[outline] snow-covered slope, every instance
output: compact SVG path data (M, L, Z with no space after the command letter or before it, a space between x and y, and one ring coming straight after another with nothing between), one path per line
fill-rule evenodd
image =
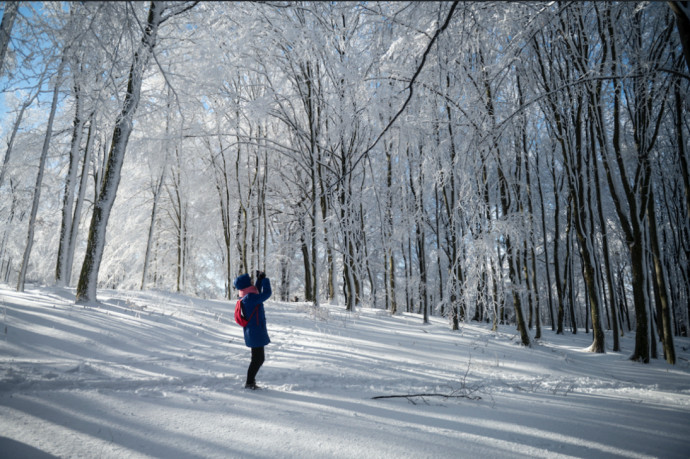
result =
M529 349L521 347L512 326L493 334L486 324L465 324L460 332L451 332L444 321L436 318L426 326L417 315L390 316L385 311L364 309L350 315L340 307L325 306L316 310L305 304L269 302L266 306L272 344L267 349L267 360L257 379L267 390L247 391L242 388L249 355L239 328L232 320L233 304L159 292L99 291L100 304L87 307L74 305L74 291L39 287L19 293L0 285L0 457L180 457L344 457L643 457L686 458L690 452L690 340L677 339L678 364L674 367L658 360L646 366L627 360L633 345L630 334L623 339L624 352L599 355L584 352L592 338L585 334L557 336L547 329L543 340ZM419 397L372 399L377 396L435 394Z

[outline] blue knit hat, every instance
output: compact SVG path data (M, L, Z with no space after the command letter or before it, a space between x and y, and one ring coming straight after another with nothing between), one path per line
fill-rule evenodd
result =
M233 284L235 288L235 289L240 290L246 289L252 285L250 275L245 273L239 276L234 280Z

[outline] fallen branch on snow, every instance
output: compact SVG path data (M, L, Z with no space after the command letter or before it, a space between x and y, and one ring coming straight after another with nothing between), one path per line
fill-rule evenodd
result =
M470 355L467 364L467 368L460 382L461 387L457 389L450 387L451 392L446 394L440 393L428 393L406 394L382 395L373 397L370 399L379 399L404 398L414 405L418 404L413 399L420 398L426 403L425 397L439 397L447 399L452 398L463 398L476 401L482 399L480 396L470 395L480 390L480 387L475 385L468 386L467 382L467 378L470 371L472 360Z
M413 399L414 398L437 397L448 398L465 398L471 400L481 400L481 397L477 396L473 396L464 394L450 394L428 393L421 393L417 394L412 394L384 395L372 397L372 399L407 398L410 403L416 404Z

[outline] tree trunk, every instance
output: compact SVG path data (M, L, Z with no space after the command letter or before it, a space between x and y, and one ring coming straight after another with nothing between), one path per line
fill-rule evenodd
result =
M523 314L520 296L517 290L520 281L518 272L515 265L518 254L516 254L510 236L505 235L505 248L511 285L513 304L515 310L518 333L520 333L522 346L530 346L531 342ZM501 198L501 205L504 216L508 214L509 208L508 186L506 178L502 170L501 164L498 164L499 182L499 186Z
M155 224L157 217L158 202L164 185L166 167L164 165L156 183L152 188L153 194L153 202L150 222L147 240L140 290L144 290L147 280L150 261L154 234Z
M554 279L556 283L556 305L557 309L556 316L556 335L563 335L563 321L565 317L565 306L563 303L565 300L565 294L562 280L566 277L561 278L561 274L560 261L561 257L560 253L560 244L561 240L559 218L561 203L556 184L556 171L552 169L554 188L554 214L553 219L554 223L553 250L553 261ZM570 222L568 221L568 228L570 228Z
M335 300L336 293L334 267L334 260L333 249L331 245L331 237L327 223L329 215L328 210L329 205L327 195L325 191L326 186L325 186L321 161L319 161L317 167L320 195L321 221L323 225L324 240L326 247L327 281L326 290L327 288L327 298L330 303Z
M187 241L188 200L183 188L182 167L182 162L178 147L175 149L176 161L174 165L171 169L171 183L166 187L170 202L173 208L172 219L176 236L176 252L177 256L176 271L176 290L178 293L184 291L185 285Z
M453 166L448 173L449 177L447 185L443 185L442 194L449 235L447 252L448 256L450 289L451 325L451 330L459 330L459 322L465 319L466 311L464 293L464 274L462 269L459 243L462 239L462 233L457 215L456 202L457 198L455 165L457 164L457 155L451 107L446 103L445 108L450 148L449 164ZM477 301L475 308L475 319L480 321L481 307L481 302ZM446 75L446 88L450 88L450 78ZM484 270L482 276L482 280L486 279Z
M7 242L11 229L11 225L16 214L18 199L17 193L15 192L14 181L10 179L9 184L10 192L12 197L11 200L10 210L3 233L2 241L0 243L0 277L5 283L9 283L9 279L11 262L11 255L6 262L4 261L6 252Z
M170 113L171 105L170 101L171 91L168 89L168 102L166 106L167 114L165 124L165 136L162 147L163 159L163 164L160 164L161 169L159 174L155 183L151 183L151 188L153 201L150 221L142 272L142 277L140 290L144 290L147 282L153 244L155 226L157 219L159 199L162 193L164 186L167 167L167 161L169 153L170 117ZM223 210L221 206L221 215L223 215ZM221 144L221 155L223 151Z
M0 76L2 76L4 67L4 61L14 23L18 10L20 1L6 1L3 16L0 25Z
M570 313L571 329L573 334L577 334L577 323L574 311L574 303L575 303L573 291L573 264L572 247L573 243L572 234L572 223L573 219L572 214L572 206L569 199L567 209L567 222L565 239L566 247L564 275L563 281L568 292L569 297L568 302L568 308ZM564 317L558 319L564 322Z
M304 270L304 287L305 301L310 302L314 300L313 297L312 279L310 258L308 246L307 246L306 242L304 225L302 225L300 236L301 245L300 245L302 254ZM304 220L304 216L301 219L302 223Z
M239 128L237 128L237 141L238 145L237 154L235 161L235 180L237 187L237 201L239 208L237 214L237 218L235 239L238 255L238 265L237 270L238 274L245 273L249 273L247 239L249 215L247 207L251 205L252 187L252 182L248 183L247 202L245 203L243 199L242 184L240 173L240 164L242 152L241 145L241 139L239 135ZM236 114L236 118L239 119L239 114Z
M684 202L685 218L679 218L679 222L685 220L678 230L682 236L681 240L687 241L684 245L685 259L685 265L680 268L686 278L690 278L690 175L690 171L684 131L684 126L685 116L683 108L683 97L681 93L681 83L678 81L674 83L674 115L675 135L684 195ZM687 330L690 325L690 294L686 294L686 317L688 321L685 325ZM690 293L690 289L686 283L686 292Z
M377 301L378 291L374 276L371 268L369 246L364 219L364 210L362 205L360 202L360 218L363 250L363 262L369 283L371 301L370 302L375 309L377 306ZM364 293L364 288L362 285L362 296Z
M91 113L89 127L80 180L79 189L72 218L71 232L70 236L69 251L67 252L66 263L67 268L66 270L65 285L70 285L72 273L74 256L76 248L76 244L83 205L85 198L86 191L89 174L89 169L93 152L93 145L97 130L96 131L95 113Z
M65 63L64 56L60 63L55 82L51 107L48 119L41 156L39 162L39 168L35 184L33 200L29 223L27 239L22 263L18 278L17 291L24 292L26 273L28 269L30 256L34 240L35 224L40 198L42 181L44 173L46 160L52 135L52 131L58 100L59 92Z
M117 192L120 176L128 141L133 127L133 118L139 104L141 87L146 67L156 42L158 30L162 18L161 14L162 2L151 1L150 5L147 22L141 42L130 67L127 91L122 109L114 128L110 150L101 191L93 211L85 256L77 288L76 301L81 302L95 301L100 266L106 241L106 230L111 211Z
M527 150L527 142L526 127L524 127L522 137L522 155L524 155L525 179L525 183L526 187L525 191L527 202L527 212L529 236L525 242L525 258L529 250L531 265L531 275L528 280L527 291L532 290L532 294L529 298L534 300L534 319L536 330L535 335L535 339L541 339L540 299L536 267L535 238L534 212L532 199L530 166L529 161L529 154ZM530 328L532 323L532 309L530 306ZM528 271L527 260L525 260L525 270ZM521 100L520 105L524 104L521 94ZM529 247L526 246L529 241ZM531 279L531 285L528 283Z
M614 285L612 268L610 260L608 236L607 223L604 217L603 210L603 204L601 194L601 189L598 166L595 162L594 169L594 179L598 211L599 225L601 229L602 245L602 250L604 258L605 281L608 289L609 309L612 323L613 345L613 352L620 352L619 325L616 312L616 297ZM592 161L597 161L594 157Z
M415 236L415 250L420 281L418 285L418 299L421 312L423 316L423 323L429 323L428 299L427 294L427 265L426 261L425 236L423 228L423 202L424 202L421 185L417 187L414 172L413 161L408 148L408 161L409 169L408 173L409 183L409 187L413 200ZM422 169L420 163L418 173L418 178L421 183L422 180ZM419 159L423 158L423 153L420 147L420 154Z
M676 23L680 40L682 45L684 55L686 64L686 68L690 73L690 2L686 1L668 1L669 5L676 16Z
M596 353L605 353L605 337L601 322L600 312L601 308L601 300L596 273L597 269L597 263L591 226L593 219L590 203L590 192L588 166L582 163L586 162L583 157L586 153L578 153L579 159L575 161L577 178L573 178L573 181L577 180L577 185L573 184L571 189L572 203L576 204L573 214L583 267L590 314L592 322L593 340L590 350ZM576 134L576 146L575 151L580 152L585 148L584 142L580 141L580 136ZM591 156L588 160L593 160L594 152L590 152ZM587 195L584 194L587 189Z
M390 151L391 147L387 146L385 149L386 161L386 198L385 221L385 234L384 239L386 262L386 271L387 283L386 290L387 304L390 308L391 314L396 314L398 309L396 297L395 266L396 266L393 245L393 233L394 227L392 207L393 203L392 174L392 156Z
M604 334L601 324L600 311L600 298L598 293L594 261L591 243L592 242L588 241L581 228L579 230L577 227L581 217L575 216L576 226L576 232L577 236L583 263L585 283L586 283L592 323L593 338L593 342L590 348L591 352L600 353L605 353Z
M673 340L673 334L671 318L669 297L667 292L665 275L662 264L657 232L655 207L653 190L650 190L650 197L648 201L649 235L650 240L654 271L654 279L659 300L657 307L660 323L660 333L663 343L665 360L671 364L676 364L675 350Z
M83 99L80 86L76 81L74 85L75 110L71 143L69 154L69 164L68 173L66 179L63 199L62 222L60 231L59 244L56 267L56 282L57 286L65 286L69 276L67 271L71 271L72 266L68 264L68 254L73 250L70 246L72 239L72 225L74 224L73 217L74 196L77 179L77 173L80 160L80 149L83 130L86 121L83 115ZM80 65L77 61L73 65Z
M310 207L311 229L310 234L311 256L313 280L313 291L312 295L314 306L319 307L320 292L318 252L318 241L319 205L319 199L317 195L318 186L317 179L317 159L314 155L316 150L315 141L316 143L315 134L312 134L312 149L311 168L310 172L311 176L311 203Z
M509 276L511 285L511 289L517 324L517 328L521 336L521 343L525 346L531 346L531 341L524 319L520 296L517 290L520 283L520 279L518 267L516 266L519 255L513 245L509 235L505 235L505 248L509 270ZM502 217L507 217L510 209L510 197L509 184L504 171L500 160L501 154L497 141L494 141L493 147L496 152L497 161L498 183L500 199L500 206L502 213ZM496 125L496 116L495 112L493 94L489 79L485 69L482 74L485 107L491 120L492 126ZM484 58L480 51L479 56L480 63L484 68Z
M541 220L542 232L544 251L545 267L547 283L547 289L549 313L552 331L556 331L555 317L554 317L552 288L551 273L549 259L548 242L546 226L546 217L543 192L540 176L539 159L539 154L535 155L537 174L537 188L539 193L539 197L541 214Z

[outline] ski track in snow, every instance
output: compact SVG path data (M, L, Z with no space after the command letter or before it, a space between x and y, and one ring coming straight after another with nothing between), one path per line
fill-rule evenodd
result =
M516 331L508 325L493 333L489 324L464 323L460 331L451 332L443 318L433 318L428 326L415 314L390 315L384 311L364 308L350 314L340 306L312 307L304 303L266 303L271 344L266 348L267 360L258 377L263 390L247 391L242 388L249 358L240 327L234 323L232 302L197 299L163 292L99 291L99 302L86 306L74 305L74 290L42 287L19 293L0 285L0 457L248 457L252 458L285 457L578 457L687 458L690 450L690 339L676 338L678 364L672 367L661 360L644 365L627 360L634 346L632 332L621 339L624 352L598 355L584 351L591 342L591 334L557 335L545 328L544 338L529 348L520 347ZM414 397L371 400L377 395L443 394L461 397Z

